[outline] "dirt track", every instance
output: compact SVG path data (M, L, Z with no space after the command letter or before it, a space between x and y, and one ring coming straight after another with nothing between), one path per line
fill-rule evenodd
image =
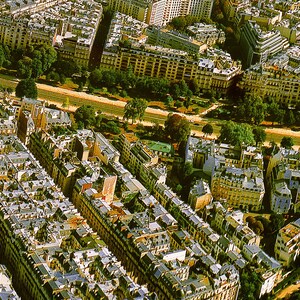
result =
M42 84L37 84L38 88L41 89L63 94L63 95L70 96L81 97L88 100L107 104L120 107L124 107L127 102L116 100L111 100L107 98L101 96L97 96L89 94L82 92L73 91L65 89L58 87L53 87L48 85ZM300 137L300 132L296 132L289 129L277 128L266 128L266 133L284 135L282 136ZM150 113L165 116L167 116L170 112L159 109L151 108L149 107L145 110ZM186 115L184 116L191 121L203 122L203 117L192 115L194 116ZM78 107L73 106L69 106L69 111L75 111ZM50 103L56 104L58 107L62 107L60 103L48 101ZM212 138L216 138L213 135ZM201 114L202 116L205 112ZM211 110L211 108L207 110ZM198 133L201 131L197 131Z

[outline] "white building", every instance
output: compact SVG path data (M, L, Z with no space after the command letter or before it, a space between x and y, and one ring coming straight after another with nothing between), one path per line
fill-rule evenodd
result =
M271 193L271 210L276 213L281 214L288 213L289 210L291 206L292 200L292 194L285 181L279 181L275 182Z
M295 261L300 254L300 218L294 222L290 223L284 227L279 230L276 241L274 249L275 253L275 258L284 266L289 267L292 262Z

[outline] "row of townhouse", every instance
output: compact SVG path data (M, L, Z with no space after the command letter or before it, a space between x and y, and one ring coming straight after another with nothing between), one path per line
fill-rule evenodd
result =
M244 214L239 211L230 211L224 208L221 203L215 202L211 205L206 207L206 210L204 214L207 220L211 220L211 226L221 234L223 234L223 238L220 242L217 249L220 252L226 253L229 258L229 261L233 262L236 267L241 270L245 267L246 262L250 263L252 270L258 274L260 279L259 293L259 297L267 293L270 293L274 287L281 280L282 266L278 261L268 255L259 247L260 241L260 237L255 234L248 226L244 219Z
M87 224L87 220L82 217L72 204L62 193L27 149L16 136L0 136L1 141L12 140L11 147L1 154L2 170L0 194L1 201L0 210L0 261L6 264L12 275L13 285L22 299L99 299L117 297L121 299L129 298L134 299L156 299L156 295L148 291L146 287L136 284L113 254L108 249L101 237L94 232ZM12 299L19 299L11 289L9 292ZM6 283L1 273L1 286Z
M147 169L152 168L159 164L156 155L135 139L128 139L122 134L118 146L118 152L113 146L101 148L107 155L108 160L102 160L102 167L107 174L109 168L118 177L115 195L120 190L120 197L107 200L99 189L93 184L98 181L90 174L77 180L72 191L71 199L74 204L88 220L93 229L99 233L109 245L114 248L115 254L123 263L130 274L140 283L148 282L149 289L153 291L162 299L175 297L182 298L187 297L189 287L178 282L178 278L187 278L187 267L183 264L180 268L172 269L171 265L175 267L174 263L165 265L170 257L180 260L189 261L188 256L181 251L174 251L180 249L180 245L189 246L187 249L195 251L200 258L195 264L197 273L210 266L210 276L220 275L220 268L216 265L222 251L226 253L228 262L232 262L237 269L242 270L253 259L260 267L259 271L261 283L260 287L260 295L270 292L277 283L280 276L280 265L263 252L257 251L251 256L251 260L245 258L244 248L259 245L259 239L248 226L242 223L238 223L233 217L227 217L230 228L223 237L222 229L217 233L187 205L182 202L166 185L163 181L153 186L151 176L139 176L143 173L152 174ZM237 295L237 285L232 281L227 281L226 290L223 294L216 286L211 297L222 297L222 299L234 299ZM123 153L126 160L126 164L142 182L143 186L127 171L119 161L115 159L115 154L123 160ZM203 280L198 288L189 297L193 299L207 295L208 290L202 287ZM164 255L163 265L158 262L154 263L157 257L149 256L148 252ZM155 285L152 276L154 272L155 282L160 279L160 286ZM127 193L135 193L128 201ZM109 142L102 137L103 145L109 144ZM153 196L149 196L148 187L152 190ZM169 275L176 274L176 279ZM207 253L212 253L214 257L207 255ZM134 242L139 241L138 247ZM95 157L91 152L91 158ZM133 245L130 239L134 239ZM193 239L195 243L190 244Z
M139 283L147 283L148 288L157 294L159 299L205 299L210 297L214 299L236 299L239 288L239 277L235 268L227 264L221 265L195 242L190 238L189 243L196 246L195 250L185 246L185 242L175 241L178 230L178 222L154 197L149 195L149 191L138 182L126 168L116 159L120 154L100 133L84 132L78 131L77 135L81 136L83 141L89 140L92 145L96 135L101 142L97 147L97 151L89 151L88 160L79 159L78 151L70 151L72 157L77 155L77 159L81 161L81 165L76 167L82 171L72 187L70 196L74 205L88 221L91 227L100 234L103 239L122 263L129 274ZM151 160L155 156L139 144L133 151L141 161L135 160L131 165L137 176L146 172L147 168L151 167ZM59 140L45 133L36 133L31 136L40 140L40 146L36 147L33 140L29 145L38 157L38 152L46 151L53 152L50 148L40 147L43 143L47 146L47 140L60 145ZM55 159L53 163L60 166L58 170L62 175L64 166L72 163L72 159L60 163ZM117 181L110 180L105 184L98 183L101 177L107 177L117 176ZM88 166L95 171L96 164L91 163L97 161L101 171L88 172ZM202 269L196 270L190 267L197 263L201 263ZM104 190L110 190L113 197L104 196ZM128 200L127 191L136 196ZM152 187L152 179L149 178L147 186ZM212 244L204 247L211 249L214 244ZM187 214L185 223L189 223ZM76 133L71 139L76 139ZM59 184L63 187L63 180ZM148 176L143 176L145 181ZM196 217L195 213L188 209ZM205 240L204 234L201 240ZM71 138L65 137L66 141ZM120 197L116 197L119 192Z
M4 265L0 265L0 298L3 299L19 300L21 299L17 294L15 290L12 285L11 276L7 269Z
M206 53L200 55L199 59L196 54L191 55L186 51L163 47L146 43L145 36L142 29L138 39L136 35L136 30L131 36L127 30L122 31L123 25L127 25L129 17L123 16L122 18L118 13L112 22L104 49L101 58L100 66L104 69L128 70L129 67L137 76L163 77L172 81L177 80L196 80L201 90L206 91L212 89L225 93L234 85L238 77L241 73L241 65L239 62L232 60L229 54L223 51L216 49L207 49ZM191 43L189 39L185 39L185 46L176 40L176 45L180 44L182 47L199 51L201 42ZM118 42L125 38L132 43L129 47L125 47ZM139 28L143 28L144 23L140 23ZM156 39L152 38L153 42ZM208 47L204 44L205 48Z
M82 66L88 67L91 51L95 38L97 29L102 17L102 7L100 3L82 0L77 1L46 1L47 5L39 5L46 3L43 1L38 3L31 1L18 2L14 1L7 1L7 11L0 11L0 42L8 46L12 49L26 49L27 46L35 44L44 44L56 47L63 59L71 59ZM26 4L16 11L10 5L21 3Z
M53 175L56 182L61 185L65 193L72 191L74 183L78 177L87 175L94 180L85 177L77 183L84 185L84 189L78 189L82 192L87 188L89 189L93 187L93 194L98 197L105 199L105 203L113 203L116 184L114 174L109 174L108 169L103 167L101 172L96 162L102 161L102 166L111 166L118 177L120 183L121 199L128 200L127 196L140 194L144 195L148 193L146 189L118 162L120 155L112 145L100 134L96 134L88 130L84 130L70 136L58 136L55 138L44 132L38 132L31 135L31 143L29 144L37 157L42 157L41 163L49 168L48 173ZM122 135L120 144L125 146L122 152L127 158L127 163L137 176L145 174L141 179L145 186L150 187L164 207L168 207L177 218L182 226L188 229L189 234L198 241L202 243L203 249L210 251L215 248L219 240L220 236L212 231L206 224L200 231L199 224L204 224L189 207L184 205L164 184L165 179L164 168L158 164L159 160L156 154L135 139L129 140ZM244 149L243 154L239 153L235 153L237 149L232 149L236 162L242 159L244 165L250 166L255 165L259 165L259 160L253 149ZM159 224L174 229L178 228L177 222L171 215L164 213L159 220ZM74 196L73 200L76 205L81 205L80 198ZM161 183L156 185L154 177L161 176ZM225 149L220 148L219 152L228 151L229 146L224 145ZM159 165L159 167L154 174L146 169L154 170ZM94 181L102 173L103 179ZM172 199L172 205L168 204L170 199ZM120 205L118 204L112 207L115 209ZM89 157L94 163L88 162ZM71 181L72 174L76 175ZM97 141L97 147L95 147L95 141ZM235 252L231 256L236 257ZM73 169L72 173L67 173ZM162 213L162 208L158 209ZM69 151L70 155L65 154ZM204 195L208 194L207 190ZM149 200L143 202L148 203Z
M200 244L203 250L214 255L217 259L221 258L220 252L225 254L228 261L233 264L238 270L242 271L249 262L250 265L257 264L256 271L260 278L259 297L272 291L281 278L281 265L273 258L269 256L259 248L260 238L247 225L243 220L243 213L236 211L229 211L223 207L220 203L216 202L209 204L211 200L206 203L207 213L205 214L207 219L210 220L210 224L199 217L191 207L180 200L175 193L171 191L165 183L157 183L153 189L153 195L175 218L180 226L196 241ZM142 164L142 160L144 149L140 148L138 154L134 149L137 142L122 134L119 141L119 149L121 156L121 161L130 168L132 162L137 160L141 163L138 177L146 187L151 186L150 182L140 177L139 174L143 168L148 168L147 164ZM257 151L254 147L253 149L244 149L242 156L245 164L263 165L259 158L258 162L251 161L251 157L257 159Z
M177 0L131 0L127 1L123 0L107 0L105 3L113 10L129 15L138 20L147 23L147 24L160 26L165 25L169 22L176 17L190 15L198 17L202 19L209 19L211 15L213 5L213 1L209 0L185 0L181 1Z

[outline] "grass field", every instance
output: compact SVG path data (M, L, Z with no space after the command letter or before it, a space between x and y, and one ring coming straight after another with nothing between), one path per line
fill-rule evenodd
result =
M71 96L67 96L63 94L49 91L42 89L38 89L39 98L45 100L59 103L63 103L66 99L68 97L70 105L78 107L82 106L84 104L88 104L92 106L97 110L100 110L104 113L114 114L117 116L123 116L123 108L107 105L86 99L79 96ZM218 136L219 134L222 122L227 122L213 119L207 119L200 123L192 124L192 129L196 131L201 132L202 128L206 123L210 122L213 126L215 135ZM0 85L6 88L8 87L15 88L18 82L14 76L8 74L4 74L0 73ZM162 116L148 113L146 113L144 118L146 121L164 123L166 117ZM267 142L274 141L279 144L282 138L286 134L282 133L267 133ZM69 78L66 82L62 87L71 90L77 89L77 85L73 83ZM149 102L149 106L156 107L161 109L165 109L164 103L157 101ZM298 136L292 136L295 146L300 146L300 131ZM187 111L185 108L182 108L178 111L191 113L194 105ZM200 107L199 113L205 110L206 108ZM116 100L121 97L114 97ZM106 97L110 98L109 96Z

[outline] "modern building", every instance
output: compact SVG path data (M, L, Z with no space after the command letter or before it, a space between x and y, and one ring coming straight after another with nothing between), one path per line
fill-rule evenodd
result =
M282 37L279 30L263 31L259 25L255 21L249 20L241 27L240 43L241 49L243 56L243 66L247 68L257 63L261 64L266 61L269 57L278 53L288 48L289 44L287 39Z

